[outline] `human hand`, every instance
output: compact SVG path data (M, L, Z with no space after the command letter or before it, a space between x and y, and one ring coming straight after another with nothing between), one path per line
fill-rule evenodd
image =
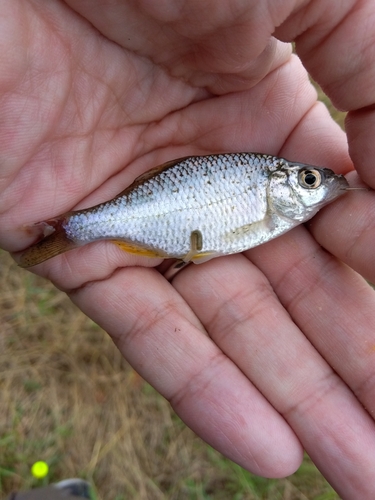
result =
M349 110L348 137L352 158L363 180L375 188L371 173L373 116L371 32L365 30L375 12L370 0L349 11L349 6L329 7L317 0L292 11L292 3L272 8L271 2L185 2L181 10L172 4L115 2L72 1L67 3L7 0L1 9L0 146L1 156L0 245L10 251L22 250L34 241L22 226L50 218L73 208L82 208L111 198L144 171L164 161L186 155L230 151L260 151L331 168L344 174L352 169L345 137L319 103L298 59L290 56L290 48L269 37L277 25L276 35L285 41L295 39L304 64L325 88L338 106ZM373 498L375 431L373 415L374 293L354 271L337 261L338 257L375 283L371 251L373 244L369 217L375 207L373 193L349 193L319 214L312 224L312 235L303 227L246 254L217 259L199 266L189 266L169 284L154 267L159 261L127 255L110 242L100 242L57 257L34 269L66 291L82 310L108 331L130 364L169 400L182 419L208 442L239 464L259 475L281 477L292 473L301 463L302 445L343 498Z

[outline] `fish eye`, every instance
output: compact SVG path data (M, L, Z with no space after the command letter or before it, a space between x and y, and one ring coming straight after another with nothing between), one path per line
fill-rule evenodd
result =
M310 189L314 189L320 186L322 181L322 177L320 172L316 170L313 169L309 170L302 170L299 174L299 183L302 187Z

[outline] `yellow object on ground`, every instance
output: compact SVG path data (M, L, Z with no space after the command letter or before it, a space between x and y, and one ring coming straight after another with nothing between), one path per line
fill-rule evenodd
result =
M49 470L48 464L46 462L42 461L38 461L33 464L31 468L31 472L34 477L39 479L43 478L48 474Z

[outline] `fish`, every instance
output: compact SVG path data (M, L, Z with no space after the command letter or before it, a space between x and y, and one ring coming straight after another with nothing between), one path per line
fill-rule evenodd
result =
M193 262L199 264L216 257L238 253L262 244L279 236L310 219L324 206L345 193L349 185L344 176L336 174L329 169L291 161L272 155L244 152L190 156L172 160L149 171L139 177L127 188L111 200L82 210L71 211L49 220L39 223L44 229L42 238L19 255L18 262L21 267L32 267L62 253L99 240L111 240L127 252L147 257L170 258L178 259L181 264Z

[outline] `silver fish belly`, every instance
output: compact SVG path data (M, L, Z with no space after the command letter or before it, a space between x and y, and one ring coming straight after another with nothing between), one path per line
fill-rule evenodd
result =
M128 188L112 200L88 209L69 213L59 217L59 230L71 246L62 251L91 242L104 239L124 242L125 248L135 253L149 251L151 255L189 260L199 263L217 256L237 253L261 244L274 238L312 217L321 207L344 193L348 184L343 176L334 174L331 170L293 162L273 156L251 153L232 153L189 157L172 161L141 176Z

